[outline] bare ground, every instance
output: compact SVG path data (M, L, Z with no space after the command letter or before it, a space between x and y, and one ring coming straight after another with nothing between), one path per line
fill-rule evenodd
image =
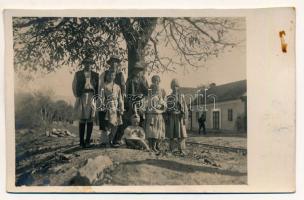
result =
M101 155L109 157L112 163L99 174L98 178L90 185L190 185L223 184L227 185L234 184L247 184L247 156L243 154L215 149L211 149L200 145L192 144L187 144L187 156L182 156L177 153L172 154L166 151L166 143L164 143L162 152L159 156L154 153L120 147L116 149L112 148L102 148L97 145L89 149L82 149L78 147L78 137L63 137L55 138L46 136L43 131L37 129L30 131L26 130L22 131L16 131L16 185L45 185L60 186L76 184L70 181L85 164L89 158L93 159ZM188 140L192 142L235 147L246 148L246 137L223 137L219 134L215 135L201 136L192 136ZM77 126L66 126L69 130L77 135ZM98 141L99 136L96 128L93 135L94 141Z

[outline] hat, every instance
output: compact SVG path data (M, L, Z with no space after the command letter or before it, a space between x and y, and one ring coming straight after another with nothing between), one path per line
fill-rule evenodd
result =
M81 62L81 64L87 63L92 64L96 63L95 62L91 56L86 56Z
M179 83L177 79L173 79L171 82L171 87L172 89L174 85L175 86L180 87Z
M121 58L120 60L119 56L115 55L112 55L107 61L106 63L110 65L112 62L116 62L120 63L121 62Z
M134 69L139 70L145 70L146 64L143 62L139 61L135 63L134 68Z
M158 79L160 82L160 76L158 75L153 75L151 79L152 83L153 82Z

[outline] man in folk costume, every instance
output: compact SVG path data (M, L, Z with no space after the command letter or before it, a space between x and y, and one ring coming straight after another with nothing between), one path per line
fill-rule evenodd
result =
M141 61L140 61L136 63L135 64L133 74L131 77L128 77L126 91L127 89L127 104L126 108L128 113L127 116L131 117L133 114L137 113L140 117L140 121L139 125L144 128L145 111L144 102L144 98L148 96L148 92L149 86L147 81L145 77L145 73L146 67L145 63ZM128 125L131 123L129 119ZM134 109L136 108L137 110Z
M83 148L90 147L90 142L93 126L93 118L95 117L96 105L94 100L94 96L98 94L98 84L99 80L98 73L92 71L92 67L95 63L91 56L87 55L82 61L81 64L82 70L76 72L74 78L72 86L74 95L76 97L75 108L76 113L79 120L79 128L80 146ZM86 129L86 137L84 140L85 131Z
M186 148L185 141L187 137L186 127L186 123L188 116L188 110L186 102L183 94L180 94L179 90L180 86L177 79L173 79L171 83L172 94L171 92L171 94L167 96L167 108L166 137L170 139L170 150L173 151L174 145L174 139L178 139L178 147L181 154L181 155L185 155L184 149Z

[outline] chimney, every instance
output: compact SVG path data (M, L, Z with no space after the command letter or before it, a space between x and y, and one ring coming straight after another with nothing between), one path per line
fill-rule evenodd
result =
M211 88L216 86L216 83L213 83L209 84L209 87Z

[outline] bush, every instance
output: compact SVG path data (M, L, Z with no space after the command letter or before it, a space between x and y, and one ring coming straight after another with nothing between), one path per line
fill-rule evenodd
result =
M40 92L32 94L30 93L21 93L15 94L15 129L26 128L32 128L44 126L51 124L55 121L60 121L64 122L71 121L73 111L73 107L66 102L61 100L54 102L48 94L44 94Z

